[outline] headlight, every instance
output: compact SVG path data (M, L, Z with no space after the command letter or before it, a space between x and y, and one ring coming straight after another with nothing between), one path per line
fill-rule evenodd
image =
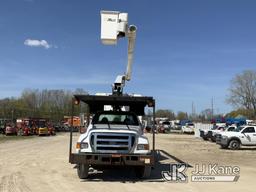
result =
M79 149L84 149L88 148L88 143L79 143L79 141L76 145L76 148Z
M223 140L224 139L227 139L229 137L225 136L221 136Z
M149 150L149 144L138 144L137 149L138 150Z

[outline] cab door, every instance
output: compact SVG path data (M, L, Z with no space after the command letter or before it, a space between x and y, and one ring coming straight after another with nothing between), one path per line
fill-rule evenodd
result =
M248 145L255 145L256 143L256 135L255 128L253 127L247 127L241 132L244 137L243 140L244 141L243 144Z

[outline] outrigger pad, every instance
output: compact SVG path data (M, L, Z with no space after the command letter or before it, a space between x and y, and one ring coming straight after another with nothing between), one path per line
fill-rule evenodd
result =
M118 107L129 106L129 111L133 111L136 115L140 116L145 114L143 109L147 106L150 107L154 107L155 105L155 100L151 97L133 96L121 95L123 96L112 95L108 96L88 95L74 95L75 99L79 101L81 101L89 105L90 113L95 113L99 111L103 111L104 109L104 105L110 105L114 107Z

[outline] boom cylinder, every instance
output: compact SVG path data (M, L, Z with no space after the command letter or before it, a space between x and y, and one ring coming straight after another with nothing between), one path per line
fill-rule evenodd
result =
M128 82L131 78L132 67L133 57L135 43L137 27L134 25L130 25L128 29L128 60L126 72L125 77L125 78Z

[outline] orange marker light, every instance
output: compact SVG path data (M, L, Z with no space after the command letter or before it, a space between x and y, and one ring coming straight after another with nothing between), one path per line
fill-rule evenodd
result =
M76 143L76 148L79 149L81 148L81 143Z

